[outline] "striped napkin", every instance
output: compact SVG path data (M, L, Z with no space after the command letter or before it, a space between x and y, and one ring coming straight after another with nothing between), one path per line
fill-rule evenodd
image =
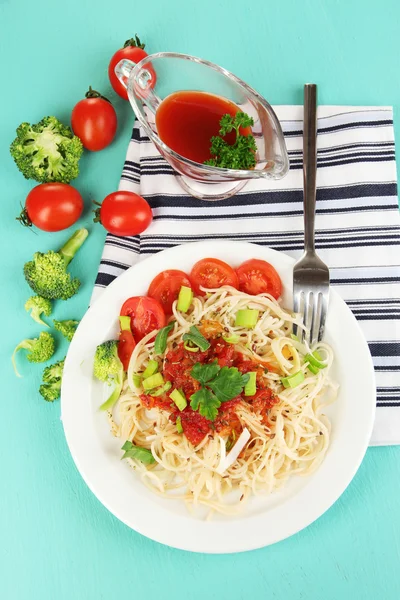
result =
M352 107L320 106L318 110L318 151L316 245L321 258L330 268L332 284L353 311L365 334L374 362L377 384L377 414L371 445L400 444L400 232L392 109L388 107ZM152 225L140 236L121 238L108 234L106 240L92 300L98 297L102 289L122 272L142 258L179 244L199 240L225 239L252 242L270 247L298 259L303 249L302 170L302 106L277 106L275 110L282 124L290 159L290 171L284 179L277 181L253 180L235 197L219 202L203 202L185 194L174 176L174 172L136 123L134 127L121 178L120 189L138 192L148 200L153 210L154 218ZM355 372L354 377L362 377L362 373Z

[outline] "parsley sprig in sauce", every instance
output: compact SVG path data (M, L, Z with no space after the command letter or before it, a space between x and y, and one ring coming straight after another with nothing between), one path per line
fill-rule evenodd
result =
M201 384L202 388L190 396L191 404L191 408L198 411L201 415L210 420L214 421L218 414L218 409L222 403L231 400L239 395L242 391L249 379L249 375L240 373L236 367L220 367L216 361L206 364L196 363L191 370L191 376Z
M252 117L243 112L237 112L234 117L229 114L224 114L220 121L220 125L219 136L213 136L211 139L210 155L213 157L203 163L210 166L242 170L251 169L256 165L255 153L257 149L255 140L252 134L244 135L240 133L240 128L246 128L255 125ZM224 136L233 131L237 132L234 144L229 144L224 140Z

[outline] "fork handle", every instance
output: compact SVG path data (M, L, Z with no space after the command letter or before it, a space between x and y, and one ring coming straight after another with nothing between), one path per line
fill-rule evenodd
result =
M303 136L303 178L304 200L304 243L306 253L315 253L315 219L316 197L317 148L317 86L314 84L305 84L304 89L304 113Z

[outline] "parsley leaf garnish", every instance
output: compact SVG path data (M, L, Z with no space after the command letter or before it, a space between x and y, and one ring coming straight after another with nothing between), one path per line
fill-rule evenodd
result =
M244 169L252 169L256 164L255 153L257 149L253 134L245 135L240 134L240 128L251 127L254 123L253 118L243 112L238 112L234 117L229 114L223 115L220 121L220 125L219 136L213 136L211 139L210 153L212 158L204 162L204 164L221 168ZM222 137L234 130L236 133L236 139L234 144L228 144Z
M208 341L201 333L196 326L191 326L189 332L183 335L181 339L185 342L190 342L196 346L200 348L201 351L206 351L210 347L210 343Z
M213 380L208 382L207 384L213 391L221 402L226 402L238 396L242 391L249 378L249 374L241 374L236 367L226 367L226 366L221 369Z
M198 381L202 385L201 389L190 396L192 410L198 410L201 415L210 420L214 421L218 413L218 409L222 403L237 397L242 391L249 378L248 374L241 374L236 367L226 367L220 368L216 361L206 364L196 363L191 370L191 376Z
M130 441L126 441L121 449L125 451L125 452L121 459L130 458L136 459L140 461L145 464L150 464L155 463L155 459L150 450L133 444Z
M203 385L204 385L216 376L220 369L219 365L218 365L216 360L211 363L206 364L196 363L193 367L191 371L191 376L198 381Z
M174 327L175 321L173 321L158 331L155 341L154 351L156 355L164 353L166 349L167 343L167 337L170 332Z
M205 387L203 387L199 390L191 395L191 408L194 410L198 410L200 414L209 420L214 421L218 414L218 409L221 403L212 391Z

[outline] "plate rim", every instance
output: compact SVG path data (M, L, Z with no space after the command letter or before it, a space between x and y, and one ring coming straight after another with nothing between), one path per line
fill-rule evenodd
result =
M292 527L282 535L277 535L268 541L259 541L255 542L242 540L229 546L223 544L213 548L213 543L182 543L182 541L175 543L170 534L149 533L148 528L136 522L135 525L107 501L92 480L85 467L78 452L69 425L68 409L66 405L69 385L68 380L70 365L73 360L74 347L78 345L79 332L95 309L113 295L113 290L131 277L131 273L144 264L166 254L174 256L189 247L206 248L205 256L211 253L210 248L248 246L257 254L264 254L264 259L274 262L271 257L277 256L280 263L285 262L287 267L292 266L296 261L285 253L249 242L223 240L192 242L172 247L144 258L130 267L108 285L86 312L69 347L65 362L63 382L61 396L61 418L68 447L77 468L84 481L91 491L104 506L117 518L130 528L151 539L168 546L188 551L215 554L221 554L247 551L256 549L270 545L287 538L307 527L326 512L344 492L354 477L359 468L367 450L373 427L376 407L376 388L374 368L367 342L360 326L352 312L334 288L330 289L331 298L345 306L354 325L358 331L360 340L369 355L365 357L371 382L371 401L368 423L363 436L364 442L358 452L358 458L354 462L345 479L333 495L329 502L325 502L322 508L302 520L298 526ZM260 514L245 516L246 522L251 528L252 522L260 520ZM206 523L192 518L191 523ZM235 517L231 518L227 523L235 523Z

